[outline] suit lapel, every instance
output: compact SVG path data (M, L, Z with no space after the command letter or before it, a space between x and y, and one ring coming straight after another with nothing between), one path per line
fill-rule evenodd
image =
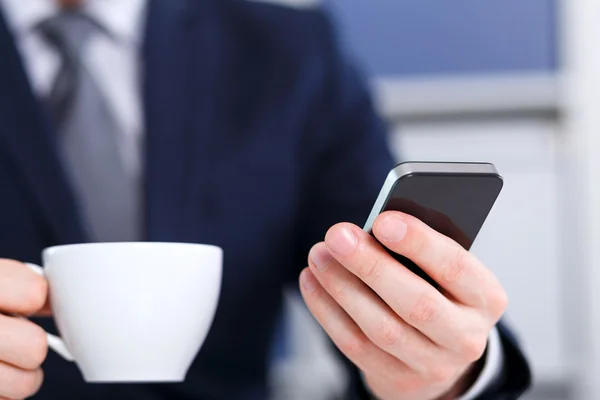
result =
M150 2L144 54L145 65L144 82L146 147L146 229L148 240L189 241L207 240L211 230L205 225L211 208L207 195L210 185L209 179L214 172L210 168L214 155L212 142L217 134L215 104L219 57L218 39L219 25L215 9L217 1L176 0L164 1L156 0Z
M74 199L61 170L51 138L52 132L31 89L13 38L0 11L0 153L15 171L15 176L28 194L31 201L30 209L38 214L42 223L51 233L51 242L60 243L73 243L85 241L84 233L77 215Z

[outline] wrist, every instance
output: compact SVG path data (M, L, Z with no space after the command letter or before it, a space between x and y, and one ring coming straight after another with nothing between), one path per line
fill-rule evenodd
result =
M460 397L464 395L474 384L481 373L485 364L487 354L487 350L478 361L470 365L466 371L457 381L447 393L435 399L436 400L455 400Z

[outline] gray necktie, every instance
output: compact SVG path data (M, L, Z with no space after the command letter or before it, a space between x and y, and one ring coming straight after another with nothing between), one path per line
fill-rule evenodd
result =
M82 63L82 51L92 34L100 32L102 28L86 16L76 11L66 11L42 23L39 28L44 37L55 47L62 59L61 67L48 100L48 105L58 133L57 142L67 174L78 198L82 216L93 241L132 241L140 239L141 219L141 189L138 182L125 169L120 153L118 140L120 133L115 119L109 109L105 98L90 74Z

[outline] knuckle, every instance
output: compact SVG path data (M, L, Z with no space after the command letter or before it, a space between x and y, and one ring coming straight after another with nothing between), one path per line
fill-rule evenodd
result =
M413 306L409 311L408 318L410 321L419 323L426 322L433 322L437 318L439 311L439 305L436 299L432 295L426 294L422 294L418 299Z
M32 323L28 323L27 342L27 355L23 361L23 366L28 369L34 369L39 368L47 357L48 349L47 337L45 331L40 327Z
M358 337L354 336L346 339L340 342L339 347L342 352L350 359L354 361L362 360L368 353L368 348L366 339L362 339Z
M427 378L430 382L437 383L444 383L452 380L456 372L451 368L444 364L440 364L431 367L428 371Z
M374 335L374 341L382 347L385 348L397 347L403 343L405 336L404 330L397 320L386 315L382 320L379 325L376 329Z
M24 371L19 373L18 377L13 381L12 390L13 393L16 398L27 398L33 395L38 391L41 384L41 371Z
M404 241L406 248L407 255L417 255L422 253L427 250L428 233L420 227L415 226L407 231L407 235L405 241Z
M489 297L489 307L491 312L495 318L499 318L506 310L508 306L509 301L508 296L505 290L501 286L495 290L491 290L488 295Z
M348 296L348 293L352 291L353 285L351 282L345 281L347 282L339 283L338 285L334 285L334 287L331 291L331 295L334 300L339 304L345 304Z
M26 314L34 312L41 308L45 303L48 291L46 280L42 277L31 271L22 263L14 260L4 259L0 259L0 280L3 284L4 291L1 296L3 305L5 311L17 312ZM11 290L6 290L8 286Z
M361 265L358 269L358 276L364 281L374 281L379 279L382 274L383 268L383 263L381 258L377 257L372 260Z
M33 274L33 278L29 281L23 294L22 306L27 310L36 311L42 308L46 302L47 299L48 289L47 281L42 277Z
M470 363L479 360L482 356L485 351L487 344L487 338L482 335L471 335L463 337L459 342L460 346L459 350L462 360L463 358L465 362Z
M425 383L422 377L414 375L412 376L407 376L404 374L399 374L398 377L392 380L392 387L395 392L400 393L410 393L418 391L419 389L423 387Z
M450 283L459 281L465 273L469 264L468 253L464 249L457 245L452 247L452 249L449 253L445 261L441 267L442 275L442 280Z

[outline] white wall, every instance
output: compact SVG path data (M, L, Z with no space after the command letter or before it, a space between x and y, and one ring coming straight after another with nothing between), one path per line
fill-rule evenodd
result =
M562 0L561 4L562 42L562 61L565 78L563 89L563 122L569 179L571 183L572 208L569 212L573 219L575 240L571 247L578 280L571 282L569 296L570 304L569 313L582 316L581 323L571 330L572 335L580 338L582 344L577 347L573 361L581 384L578 399L600 399L600 191L600 88L600 49L598 45L600 26L598 19L600 12L600 2L596 0Z

